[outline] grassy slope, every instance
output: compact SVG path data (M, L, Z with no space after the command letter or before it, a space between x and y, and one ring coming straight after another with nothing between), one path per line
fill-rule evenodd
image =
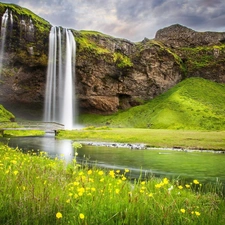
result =
M150 101L147 104L135 107L123 112L108 116L90 115L81 115L81 122L88 125L104 125L109 124L113 127L123 127L146 128L148 127L160 129L175 129L198 130L225 130L225 85L220 84L200 78L188 78L169 90L165 93Z
M15 119L14 115L10 112L5 109L1 104L0 106L0 122L8 122Z

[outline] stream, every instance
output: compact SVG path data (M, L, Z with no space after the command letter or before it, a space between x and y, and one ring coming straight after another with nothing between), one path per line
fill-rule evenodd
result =
M139 177L141 174L147 176L158 176L172 178L183 178L189 180L197 179L203 182L215 182L218 180L225 183L225 154L209 152L202 152L194 151L188 152L184 151L160 149L133 149L129 147L117 147L119 146L112 147L108 147L108 145L101 146L100 144L89 144L80 142L82 143L82 148L78 149L77 154L78 152L77 160L78 162L85 161L86 163L100 167L112 169L130 169L130 177ZM65 159L65 161L69 163L74 157L75 153L72 147L73 140L59 140L50 134L42 137L13 137L8 140L8 145L11 147L17 147L26 151L31 150L37 151L38 150L47 152L49 157L54 158L56 157ZM4 139L6 143L8 139Z

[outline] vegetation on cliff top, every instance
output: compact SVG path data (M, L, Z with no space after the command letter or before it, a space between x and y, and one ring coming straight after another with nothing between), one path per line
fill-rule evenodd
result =
M11 4L1 3L0 1L0 13L3 14L8 7L13 13L14 11L17 15L21 16L25 16L32 19L33 22L38 29L43 32L47 27L47 30L49 30L50 24L49 22L35 14L33 12L26 8L24 8L15 4ZM15 16L14 14L13 16Z
M184 54L186 58L186 62L185 63L188 68L189 68L189 72L195 71L196 69L205 68L213 66L216 67L219 63L223 63L224 65L225 60L222 53L224 53L225 51L225 44L220 44L222 45L206 46L200 46L189 48L191 47L185 47L181 48L181 51L186 54Z
M225 119L224 115L225 109L225 85L216 83L211 81L200 78L188 78L175 86L163 94L143 105L131 108L126 111L119 112L113 115L106 116L96 115L81 115L80 119L81 123L88 125L107 125L113 127L123 127L146 128L169 129L200 130L225 130Z
M15 117L12 113L8 111L1 105L0 106L0 122L7 122L12 121L16 118Z

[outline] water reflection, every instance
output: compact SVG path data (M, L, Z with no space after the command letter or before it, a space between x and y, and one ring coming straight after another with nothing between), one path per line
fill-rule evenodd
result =
M225 164L225 154L206 153L194 152L182 152L158 149L154 150L133 150L126 148L115 148L95 146L83 145L82 149L78 149L78 155L77 160L80 161L85 160L89 164L111 169L119 169L124 170L125 168L130 169L132 178L140 175L140 174L149 176L153 175L160 176L173 177L175 178L180 177L190 179L198 179L203 182L206 181L210 181L214 182L219 179L220 181L225 182L225 176L224 172ZM70 162L74 157L74 151L72 147L72 140L57 140L51 135L47 135L43 137L33 137L11 138L9 142L9 146L22 148L24 150L39 150L47 152L50 157L53 158L57 157L65 159L66 162Z
M67 163L71 161L73 161L72 160L74 156L74 151L72 147L72 141L70 140L59 140L55 139L53 134L48 134L43 137L31 137L15 138L11 138L9 141L9 146L14 147L18 147L24 151L32 150L36 151L40 150L41 151L47 152L49 157L52 158L59 157L57 158L64 159Z

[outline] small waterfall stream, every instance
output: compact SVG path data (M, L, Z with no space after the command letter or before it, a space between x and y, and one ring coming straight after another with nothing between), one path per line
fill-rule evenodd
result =
M3 62L5 46L5 42L7 33L8 26L9 27L11 31L12 30L13 24L13 19L12 12L8 12L10 11L7 8L6 10L2 17L1 30L0 48L0 77L1 77ZM10 24L7 23L10 22Z
M58 27L52 27L49 36L49 48L48 65L46 87L45 97L44 116L44 121L49 122L58 122L65 125L65 129L72 129L76 123L75 88L75 63L76 45L74 37L71 31L67 29Z

